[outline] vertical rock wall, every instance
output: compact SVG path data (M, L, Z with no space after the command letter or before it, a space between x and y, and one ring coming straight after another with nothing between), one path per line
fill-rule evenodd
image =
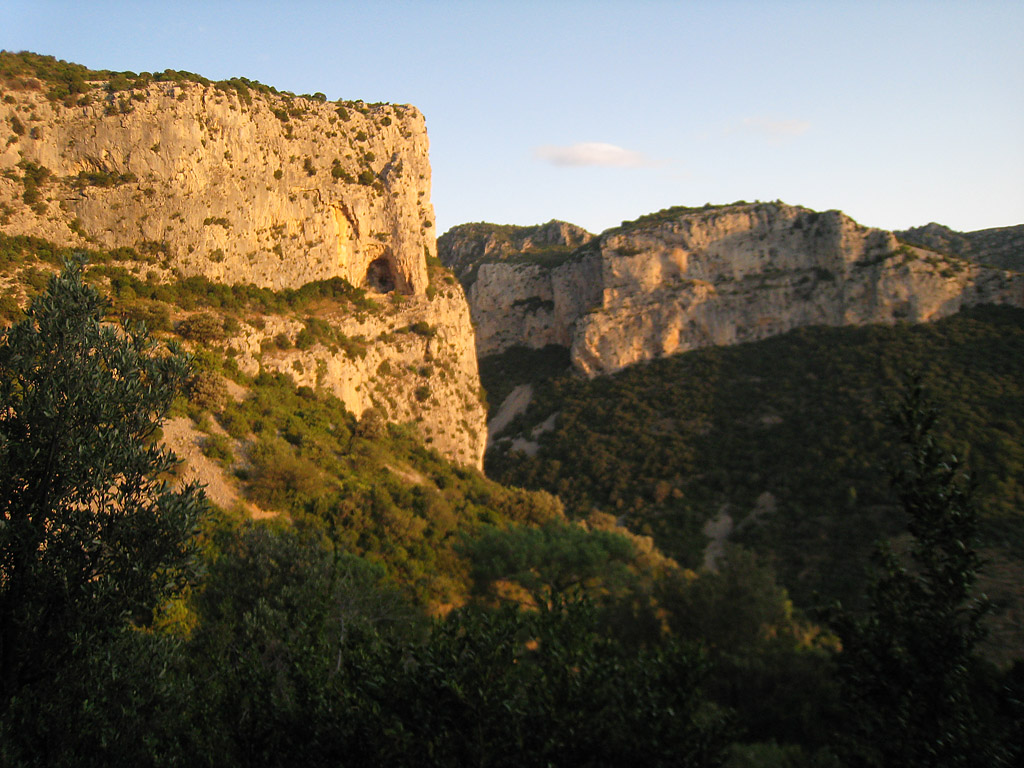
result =
M255 90L239 91L193 82L152 82L115 93L98 81L73 107L46 97L46 86L28 79L12 89L8 83L0 99L0 230L9 235L34 235L65 246L102 249L131 248L120 263L138 276L158 281L200 275L216 282L250 284L273 289L298 288L310 281L341 278L365 290L381 310L324 319L359 344L359 356L323 348L279 350L266 343L281 332L293 338L302 327L301 318L270 317L229 340L243 368L255 372L260 365L289 373L300 383L330 388L357 416L370 407L380 407L391 421L411 423L426 443L457 462L481 467L486 437L485 411L481 401L473 332L462 287L436 268L433 286L427 260L436 254L427 136L423 116L411 106L322 101Z

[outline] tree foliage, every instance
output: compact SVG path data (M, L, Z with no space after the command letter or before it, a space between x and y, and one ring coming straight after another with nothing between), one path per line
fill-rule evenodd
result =
M976 307L932 324L803 329L754 343L702 349L649 362L591 380L551 373L547 381L533 379L534 370L545 371L541 358L516 349L480 360L482 381L500 390L492 405L516 384L529 379L535 390L529 408L494 442L485 459L489 476L507 484L557 493L571 517L586 516L594 506L620 517L632 531L652 536L661 549L687 567L698 568L704 555L703 525L727 504L736 527L731 539L763 555L772 554L781 581L798 605L811 606L815 592L851 605L864 593L863 565L878 535L896 535L900 529L889 495L885 467L875 457L888 451L893 438L879 401L899 390L901 372L912 367L926 374L946 414L936 433L972 462L984 511L981 533L989 557L1004 559L1016 570L1024 559L1024 452L1024 310L1010 307ZM515 450L514 438L536 439L530 435L557 412L553 429L542 431L536 456ZM768 508L759 503L766 492L773 501Z
M376 763L417 766L496 766L545 765L610 766L718 766L730 733L728 717L705 698L699 686L708 672L699 651L669 642L637 653L603 636L595 609L585 600L556 598L547 611L522 611L508 604L496 611L471 607L459 610L437 624L424 644L381 647L378 653L350 657L349 678L358 695L357 717L366 730L351 743L368 751L356 757L355 764Z
M973 649L983 634L981 623L987 604L971 591L982 563L974 547L980 513L973 501L974 486L954 456L948 455L933 433L938 413L927 400L919 378L909 384L901 404L893 411L903 450L893 475L895 493L906 516L911 541L908 562L886 546L880 547L876 557L877 571L869 590L869 608L862 617L840 610L832 617L843 646L840 662L848 720L847 754L852 765L881 766L991 766L1000 764L1000 737L991 729L992 719L977 699L977 662Z
M205 500L195 484L174 491L166 479L177 463L173 453L153 443L160 421L190 370L186 357L160 349L139 326L116 327L102 323L107 304L95 290L83 284L81 264L70 263L31 304L26 319L0 336L0 712L30 689L58 675L74 654L119 632L129 624L147 625L159 605L187 580L193 553L193 534Z
M513 582L528 593L535 606L547 606L569 594L589 588L611 588L626 579L626 567L633 560L635 553L631 542L622 535L608 531L587 529L579 525L552 520L539 527L517 525L504 529L492 527L485 529L477 538L467 540L466 547L473 563L474 588L479 594L495 593L499 582Z

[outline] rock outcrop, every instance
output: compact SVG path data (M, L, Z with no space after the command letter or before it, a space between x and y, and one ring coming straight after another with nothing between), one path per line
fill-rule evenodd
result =
M957 232L945 226L933 222L926 225L893 233L902 241L912 245L955 256L988 266L1019 271L1024 271L1024 225L994 228L968 232Z
M601 269L597 252L585 248L595 239L591 233L565 222L553 221L543 225L527 227L483 224L460 225L438 239L438 252L442 262L456 273L466 290L476 328L478 355L495 354L517 344L539 349L550 344L571 346L576 321L600 301Z
M497 225L486 223L476 223L460 225L441 236L438 241L439 252L444 252L444 263L465 281L471 282L474 266L487 262L519 263L525 260L548 263L556 262L577 248L591 241L595 236L578 226L552 219L546 224L531 226Z
M379 309L354 312L318 312L316 320L329 324L348 340L344 345L317 343L301 349L295 344L305 325L300 320L272 314L261 318L259 328L244 322L239 333L225 341L241 370L252 375L263 369L288 373L298 385L330 389L355 415L375 407L391 422L412 424L426 444L459 463L480 467L486 444L487 432L469 309L460 285L449 277L451 284L440 280L437 288L422 296L401 297L400 301L378 300ZM283 335L291 342L283 350L274 342Z
M761 339L802 326L929 321L954 313L962 307L982 303L1024 304L1024 276L899 243L892 233L862 226L838 211L817 212L780 203L742 203L718 207L668 209L609 230L550 265L530 261L529 254L462 266L459 277L466 283L478 334L478 355L489 355L517 344L536 348L552 342L569 346L574 366L587 376L610 373L637 362L713 344L731 344ZM448 245L459 240L459 228L441 238L441 260L453 264Z
M103 93L85 106L65 106L34 90L8 91L0 106L0 126L21 130L0 146L0 200L6 233L36 235L57 242L86 246L127 247L158 256L166 268L227 283L243 282L276 289L299 286L312 280L343 277L356 286L391 287L408 294L423 293L428 285L424 256L435 255L427 136L422 115L410 106L341 104L255 92L247 102L237 93L195 83L154 82L126 93Z
M213 84L196 77L115 79L78 81L69 97L55 98L53 84L26 75L0 84L0 230L9 235L34 235L64 246L121 250L118 258L137 275L159 280L203 276L216 282L250 284L272 289L294 289L313 281L342 277L388 310L330 319L347 336L361 339L360 356L314 349L263 354L263 365L285 369L301 383L318 383L336 392L356 415L371 405L381 406L392 421L411 421L430 444L454 460L480 467L486 438L485 413L481 402L472 327L461 286L439 274L432 285L428 263L436 254L427 136L423 116L413 106L326 101L323 97L297 97L243 84ZM271 329L272 321L236 340L241 364L253 367L262 341L295 328Z

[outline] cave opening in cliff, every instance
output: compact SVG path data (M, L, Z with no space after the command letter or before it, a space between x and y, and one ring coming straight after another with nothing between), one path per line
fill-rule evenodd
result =
M388 293L394 291L396 286L395 274L391 265L386 258L382 257L374 260L368 266L364 283L367 288L379 293Z

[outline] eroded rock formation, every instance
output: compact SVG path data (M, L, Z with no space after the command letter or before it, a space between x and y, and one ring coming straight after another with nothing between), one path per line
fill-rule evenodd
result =
M700 209L672 208L629 222L546 263L531 248L496 260L484 254L476 264L451 258L455 243L464 254L472 250L466 239L481 236L482 230L455 229L441 238L440 258L456 268L468 291L481 357L518 344L538 348L550 343L569 345L574 366L586 375L610 373L637 362L713 344L731 344L760 339L802 326L929 321L954 313L962 307L982 303L1024 304L1024 276L900 243L892 233L862 226L838 211L817 212L780 203L740 204Z
M265 328L243 326L244 333L226 343L235 346L242 366L254 370L260 365L287 371L301 384L317 383L335 392L357 416L370 406L380 406L391 421L409 421L428 443L459 462L481 467L486 436L485 413L481 404L472 327L461 286L440 276L432 286L427 262L436 252L427 137L423 116L413 106L340 102L180 80L85 83L85 94L53 99L51 85L25 77L4 84L0 103L0 230L9 235L33 235L66 246L101 249L130 248L121 261L132 273L158 281L200 275L217 282L250 284L273 289L298 288L310 281L341 278L366 291L382 310L329 318L335 329L358 341L360 355L332 352L320 344L305 350L275 350L264 342L282 332L294 334L301 322L269 317Z

